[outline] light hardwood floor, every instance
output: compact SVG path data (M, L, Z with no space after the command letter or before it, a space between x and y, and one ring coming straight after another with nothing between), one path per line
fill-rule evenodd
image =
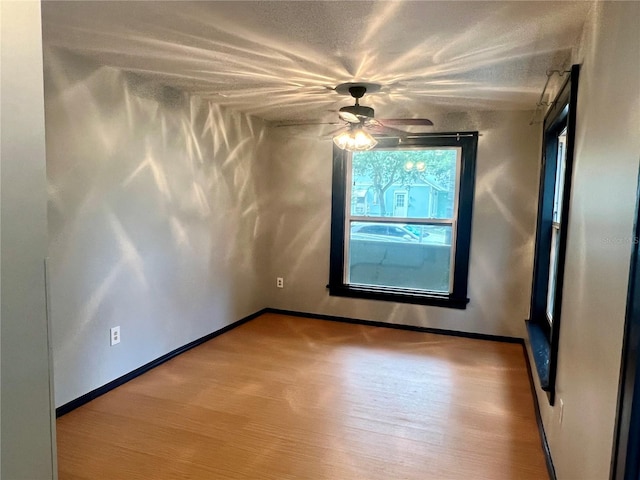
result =
M164 479L339 480L547 479L522 347L518 345L277 315L268 313L191 350L57 420L58 454L60 480L160 480Z

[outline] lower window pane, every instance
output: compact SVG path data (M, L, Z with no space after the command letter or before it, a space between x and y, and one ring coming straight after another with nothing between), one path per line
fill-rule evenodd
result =
M349 269L347 282L351 284L419 290L446 293L450 293L450 281L452 245L452 225L426 225L385 223L353 222L351 226L348 257Z
M553 322L556 287L556 282L558 266L558 262L557 261L559 253L559 228L554 226L552 230L551 248L550 257L549 273L546 311L547 319L551 325Z

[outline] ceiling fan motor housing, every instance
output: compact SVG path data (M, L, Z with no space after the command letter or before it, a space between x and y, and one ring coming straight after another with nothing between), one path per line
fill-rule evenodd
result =
M352 97L358 99L363 97L367 90L366 86L362 85L356 85L349 87L349 89L348 90Z

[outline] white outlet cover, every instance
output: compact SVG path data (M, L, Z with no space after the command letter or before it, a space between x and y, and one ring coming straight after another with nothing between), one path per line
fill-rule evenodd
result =
M120 326L115 326L117 327L112 327L110 330L110 345L113 346L119 343L120 343L121 338L120 333Z

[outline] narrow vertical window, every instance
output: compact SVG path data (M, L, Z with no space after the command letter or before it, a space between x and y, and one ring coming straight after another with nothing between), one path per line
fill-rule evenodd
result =
M551 240L548 289L546 308L547 319L550 325L553 323L555 295L556 291L556 279L558 274L560 237L562 234L562 221L561 216L564 187L566 164L566 140L567 128L565 127L558 136L556 140L557 144L556 168L554 190L554 198L551 229Z
M564 280L564 263L566 247L574 145L579 66L575 65L548 112L544 122L543 153L539 193L538 210L530 316L527 326L534 356L536 367L542 388L547 391L550 403L554 404L555 381L562 303L562 291Z

